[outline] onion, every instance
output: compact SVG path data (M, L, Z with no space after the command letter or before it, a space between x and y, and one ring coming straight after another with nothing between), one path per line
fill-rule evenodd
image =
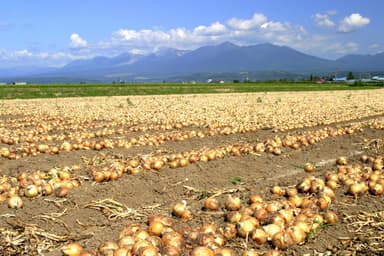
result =
M332 211L328 211L325 215L325 222L328 224L336 224L338 221L338 217L336 213Z
M383 184L377 183L371 186L370 187L369 189L371 194L376 195L382 195L384 192L384 186L382 185Z
M141 256L158 256L158 249L151 245L145 247L143 247L135 254L137 254Z
M181 234L174 231L170 231L168 232L164 232L162 236L162 241L165 246L172 246L176 248L181 249L181 248L184 243L183 238Z
M310 189L312 193L317 193L323 191L323 190L325 186L324 180L320 179L315 179L311 181L311 187Z
M64 185L62 185L55 189L55 195L58 197L64 197L68 194L69 190L68 187L63 184Z
M240 212L236 211L229 211L231 212L227 212L226 216L226 220L229 222L233 223L237 223L241 220L242 216L242 214Z
M188 159L184 158L181 158L179 161L179 163L180 167L184 167L188 166Z
M200 246L195 248L194 248L191 253L190 255L193 256L213 256L215 255L213 251L207 247Z
M288 235L292 238L294 244L299 244L299 245L305 242L306 237L306 233L303 229L296 225L288 228L287 231Z
M244 251L241 255L242 256L259 256L258 252L254 250L248 250Z
M262 197L258 195L253 194L251 195L250 196L250 202L251 204L256 203L263 203L263 201Z
M274 235L282 230L282 229L279 225L273 224L269 224L267 225L266 225L262 227L264 231L265 231L268 236L268 240L270 240Z
M294 218L293 213L291 209L283 209L278 212L280 216L282 216L285 222L285 223L290 224L292 223Z
M297 188L299 192L305 193L309 191L311 187L311 180L307 178L302 181L302 182L297 185Z
M295 244L292 238L288 232L282 231L278 231L272 238L272 244L277 248L283 250L285 250Z
M302 229L305 233L309 233L311 229L311 226L308 224L307 219L304 221L296 221L294 225L296 227Z
M299 195L295 195L295 196L288 197L290 198L288 199L290 203L294 205L295 207L299 207L301 206L303 202L303 197L302 199Z
M347 163L347 158L343 156L341 156L336 159L336 164L341 165L346 165Z
M237 234L236 225L235 225L231 223L225 223L225 226L222 228L220 228L220 233L227 239L231 239L235 238Z
M130 249L128 248L123 248L125 247L121 248L121 247L117 249L113 252L113 256L130 256L131 254ZM81 256L83 256L82 254Z
M204 209L214 211L218 210L220 206L219 203L219 202L216 198L210 197L211 198L207 198L204 203Z
M176 216L180 217L185 210L187 209L186 205L186 201L183 200L182 203L177 203L174 207L172 213Z
M30 198L34 197L38 195L38 189L36 185L28 185L25 190L24 193L25 196L29 198Z
M236 211L240 209L241 207L241 199L238 197L233 197L230 195L229 195L227 200L225 204L226 208L231 211Z
M18 195L14 195L10 197L8 201L8 207L14 209L18 209L22 207L23 207L23 201Z
M169 164L169 167L173 169L177 168L179 164L177 160L173 160L175 161L171 161Z
M329 180L326 182L326 186L333 190L337 189L338 185L337 181L333 180Z
M164 162L161 160L157 160L151 163L151 168L155 170L159 170L164 166Z
M109 251L114 251L120 247L114 242L108 241L103 244L103 245L99 247L99 252L102 254L104 254Z
M134 223L127 225L120 233L120 234L119 238L121 239L122 237L129 236L133 235L140 230L141 230L141 228L140 224L136 223Z
M226 248L219 248L215 250L215 256L236 256L235 252L233 250Z
M292 197L298 195L298 190L295 188L287 188L285 192L285 195L288 197Z
M141 255L141 253L144 249L148 247L152 247L152 244L148 241L144 240L140 240L136 242L133 246L131 250L131 251L133 255Z
M100 171L94 171L93 173L93 177L96 182L100 182L104 181L105 177L104 178L104 173Z
M366 184L362 183L353 183L355 184L351 184L348 189L348 193L356 197L360 195L361 195L367 191L367 187Z
M61 250L64 255L73 256L78 256L82 253L83 249L83 248L80 244L76 243L69 243L71 244L64 245L61 249Z
M267 251L264 255L265 256L280 256L283 254L278 250L271 250Z
M144 240L148 241L150 237L150 235L147 231L143 230L140 230L133 234L133 237L136 242L137 241Z
M307 172L313 172L315 170L315 166L311 163L306 163L304 166L304 171Z
M189 220L193 219L193 215L191 211L187 209L188 210L183 211L181 214L180 218L184 220Z
M215 225L211 224L205 224L207 225L202 225L204 226L200 227L199 231L203 233L216 233L216 229L217 229Z
M168 245L163 248L161 256L162 255L173 256L177 256L181 255L181 249L180 249L176 247L171 245Z
M281 196L285 194L285 191L279 186L276 185L271 188L271 193L278 196Z
M268 238L268 234L264 231L265 230L261 228L257 228L251 233L251 237L254 242L259 245L260 245L264 244L267 240Z
M253 220L247 219L248 220L244 220L237 223L237 232L239 236L244 238L248 236L249 233L253 231L256 227L255 222Z
M124 236L120 238L118 243L119 247L131 248L135 243L135 241L133 237L131 236Z
M95 251L91 250L83 250L80 255L81 256L96 256L97 254ZM127 254L127 256L128 256L131 254Z
M150 234L154 235L159 236L163 233L164 229L164 226L162 222L158 221L153 221L149 223L149 225L148 230Z

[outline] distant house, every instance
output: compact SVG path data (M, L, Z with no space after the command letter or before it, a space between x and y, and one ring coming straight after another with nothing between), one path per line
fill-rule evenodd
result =
M25 85L28 83L26 82L12 82L12 85Z
M218 83L222 84L226 82L223 80L217 80L209 79L208 78L207 83Z
M332 79L332 81L339 82L346 82L347 81L347 77L336 77Z
M373 75L372 80L379 81L384 81L384 77L378 76L374 76Z

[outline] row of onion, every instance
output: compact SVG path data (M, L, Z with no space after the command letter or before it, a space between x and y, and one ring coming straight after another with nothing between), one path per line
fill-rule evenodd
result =
M135 255L145 256L160 255L224 256L245 255L261 255L259 250L264 251L263 255L282 255L282 251L296 245L302 245L307 241L309 234L317 234L328 225L334 225L338 223L338 216L336 212L330 210L340 188L345 187L347 193L358 197L368 191L375 195L381 195L374 189L375 185L384 183L383 162L383 157L370 157L363 155L359 164L348 164L347 158L341 157L336 159L337 168L333 171L326 171L323 176L317 177L311 175L304 178L295 185L285 187L275 186L271 187L271 193L276 196L266 202L259 194L242 195L216 196L206 198L201 206L204 211L222 211L224 216L220 224L207 224L193 228L193 220L196 215L186 201L175 204L170 216L156 215L149 217L147 224L135 223L128 224L120 233L118 241L106 241L96 250L86 250L78 243L71 243L63 246L62 251L65 255L75 256L100 255L126 256ZM236 239L245 239L248 248L240 252L228 247L228 242ZM368 189L358 190L352 189L353 184L365 184ZM172 216L179 218L182 222L174 220Z

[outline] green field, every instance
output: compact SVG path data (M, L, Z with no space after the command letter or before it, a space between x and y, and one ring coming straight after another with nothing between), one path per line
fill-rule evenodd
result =
M139 83L123 84L52 84L40 85L36 84L24 85L0 85L0 99L20 99L43 98L76 97L103 96L145 95L183 94L217 93L246 92L298 91L340 90L372 89L377 88L383 88L383 84L361 84L357 85L339 84L330 83L320 84L305 82L257 82L253 83L236 83L214 84L180 84L174 83L143 84Z

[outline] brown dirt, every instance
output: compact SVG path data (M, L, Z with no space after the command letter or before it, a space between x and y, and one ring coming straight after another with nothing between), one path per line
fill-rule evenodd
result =
M195 138L179 142L171 141L159 146L134 146L129 149L108 149L99 151L87 150L64 152L57 155L40 154L36 156L29 156L16 160L0 159L0 170L2 175L16 176L23 171L30 173L36 170L47 171L53 167L71 166L78 163L82 169L73 174L81 179L81 186L70 191L66 197L40 196L29 199L23 197L24 207L16 210L7 207L7 201L0 203L0 228L3 232L3 238L11 231L25 235L24 240L17 241L16 233L8 235L13 241L1 240L0 250L2 255L14 255L23 254L23 248L31 248L23 255L62 255L59 247L71 241L77 241L85 248L95 250L106 241L117 241L122 230L128 223L140 223L144 228L148 217L157 214L171 216L178 225L187 225L193 228L212 223L218 226L224 225L224 217L219 214L210 214L202 210L204 197L218 191L232 191L243 200L244 207L250 194L259 194L267 201L280 199L270 193L271 186L278 185L283 187L296 185L300 180L309 175L302 170L305 162L313 162L317 167L313 175L321 178L327 170L337 170L335 159L339 156L347 156L349 163L360 163L358 159L363 154L374 156L383 156L382 142L384 130L366 127L362 131L335 137L329 137L315 144L296 150L283 147L281 156L269 153L245 154L238 156L229 156L213 161L190 164L186 167L174 169L166 167L158 171L152 170L144 171L136 175L125 174L118 180L99 183L93 182L86 160L95 157L106 160L111 158L126 159L140 155L155 154L159 152L181 152L232 144L261 142L279 135L299 133L304 130L295 130L277 133L270 130L262 130L240 134L210 136L203 138ZM337 196L328 209L337 212L340 221L335 225L325 225L302 245L296 245L283 252L286 255L348 255L348 253L360 255L374 255L374 251L357 251L356 244L362 240L354 240L355 234L351 232L345 217L364 212L374 212L383 211L384 207L383 197L366 194L356 199L346 193L346 187L341 187L337 192ZM127 217L113 219L108 218L102 210L87 207L90 203L110 198L134 210ZM259 248L250 240L245 246L244 239L236 238L227 242L226 246L235 250L239 255L246 248L256 248L261 254L274 247L269 243ZM185 199L195 217L190 221L183 221L171 215L173 205ZM55 235L53 238L37 234L35 229ZM223 193L217 197L222 204L227 198L227 194ZM367 146L367 141L378 140L377 145ZM361 120L353 120L342 124L346 125ZM44 249L40 252L32 251L39 247ZM321 126L303 129L316 130ZM239 178L239 182L234 181L235 176ZM330 128L337 125L325 125ZM0 148L8 145L0 144Z

